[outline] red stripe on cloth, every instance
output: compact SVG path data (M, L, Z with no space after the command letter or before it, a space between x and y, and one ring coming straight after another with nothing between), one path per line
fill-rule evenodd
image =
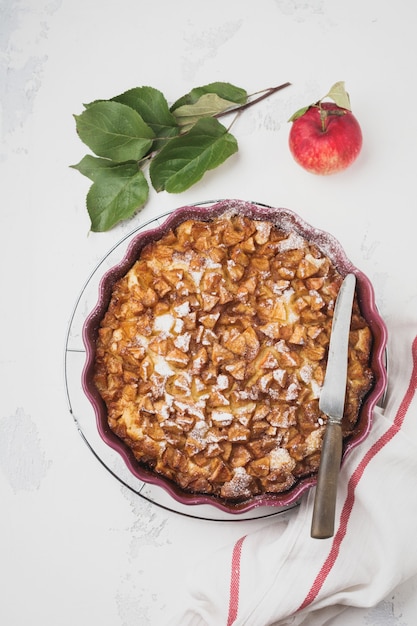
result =
M227 626L232 626L237 617L239 605L240 577L240 567L242 547L244 541L246 537L246 535L240 538L236 543L233 549L231 567L230 588L228 617L227 622Z
M408 387L391 426L373 445L368 451L352 475L348 483L347 496L341 514L339 527L334 537L330 551L311 588L298 610L299 611L305 608L314 601L321 589L333 567L337 559L341 545L346 534L349 520L353 507L355 499L355 490L368 464L380 451L398 432L402 425L410 404L414 396L417 386L417 337L413 340L412 349L413 367Z

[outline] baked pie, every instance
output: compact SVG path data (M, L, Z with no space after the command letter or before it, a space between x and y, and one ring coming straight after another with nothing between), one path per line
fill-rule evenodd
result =
M231 502L239 502L260 494L285 493L302 478L317 473L326 418L317 406L324 377L334 306L343 276L324 251L295 230L288 230L268 219L252 217L232 209L210 219L188 218L144 246L131 268L113 285L110 301L99 327L94 364L94 382L106 406L110 430L129 447L138 463L171 481L185 492L212 495ZM373 374L370 364L372 333L355 296L349 342L347 393L343 426L345 438L354 430L363 400L373 384Z

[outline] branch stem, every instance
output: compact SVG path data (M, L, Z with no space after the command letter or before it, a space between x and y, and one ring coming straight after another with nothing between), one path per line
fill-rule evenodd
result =
M275 93L291 85L289 81L278 86L266 89L262 92L258 92L263 94L254 99L249 101L244 104L227 110L219 113L212 117L218 118L230 113L235 113L240 112L269 97Z

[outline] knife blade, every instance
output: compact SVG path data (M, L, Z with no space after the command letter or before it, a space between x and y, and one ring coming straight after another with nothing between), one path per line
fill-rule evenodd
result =
M349 330L351 322L353 301L356 283L356 276L350 272L345 278L342 284L337 297L333 319L325 377L319 400L319 409L328 416L325 433L323 440L314 504L311 531L311 537L322 539L332 537L334 533L334 524L338 477L342 455L342 421L344 410L347 381Z

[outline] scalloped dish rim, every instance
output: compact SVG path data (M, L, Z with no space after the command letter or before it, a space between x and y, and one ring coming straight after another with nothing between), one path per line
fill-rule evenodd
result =
M355 430L344 442L343 459L366 438L372 426L373 412L378 400L383 396L387 383L385 356L387 340L387 328L376 307L374 290L370 281L364 273L352 264L338 240L328 232L313 227L293 211L285 208L276 208L255 202L239 200L219 200L209 204L184 205L170 213L159 226L139 232L129 243L121 261L105 272L100 281L97 302L83 324L82 337L86 352L86 358L82 372L82 388L94 410L97 428L103 441L120 454L131 473L142 482L160 486L182 505L211 505L228 513L242 513L259 506L284 507L292 505L317 482L317 473L303 478L286 492L275 494L260 494L241 502L229 502L211 495L185 492L170 480L153 472L139 463L130 450L108 427L106 407L93 382L93 374L96 338L99 325L109 303L113 284L126 273L136 260L142 248L151 241L158 239L166 232L186 219L195 218L207 221L225 213L238 211L255 219L266 219L287 230L292 228L319 247L330 258L342 275L352 272L356 275L357 283L356 290L361 311L371 329L373 340L370 365L374 375L374 383L364 400Z

